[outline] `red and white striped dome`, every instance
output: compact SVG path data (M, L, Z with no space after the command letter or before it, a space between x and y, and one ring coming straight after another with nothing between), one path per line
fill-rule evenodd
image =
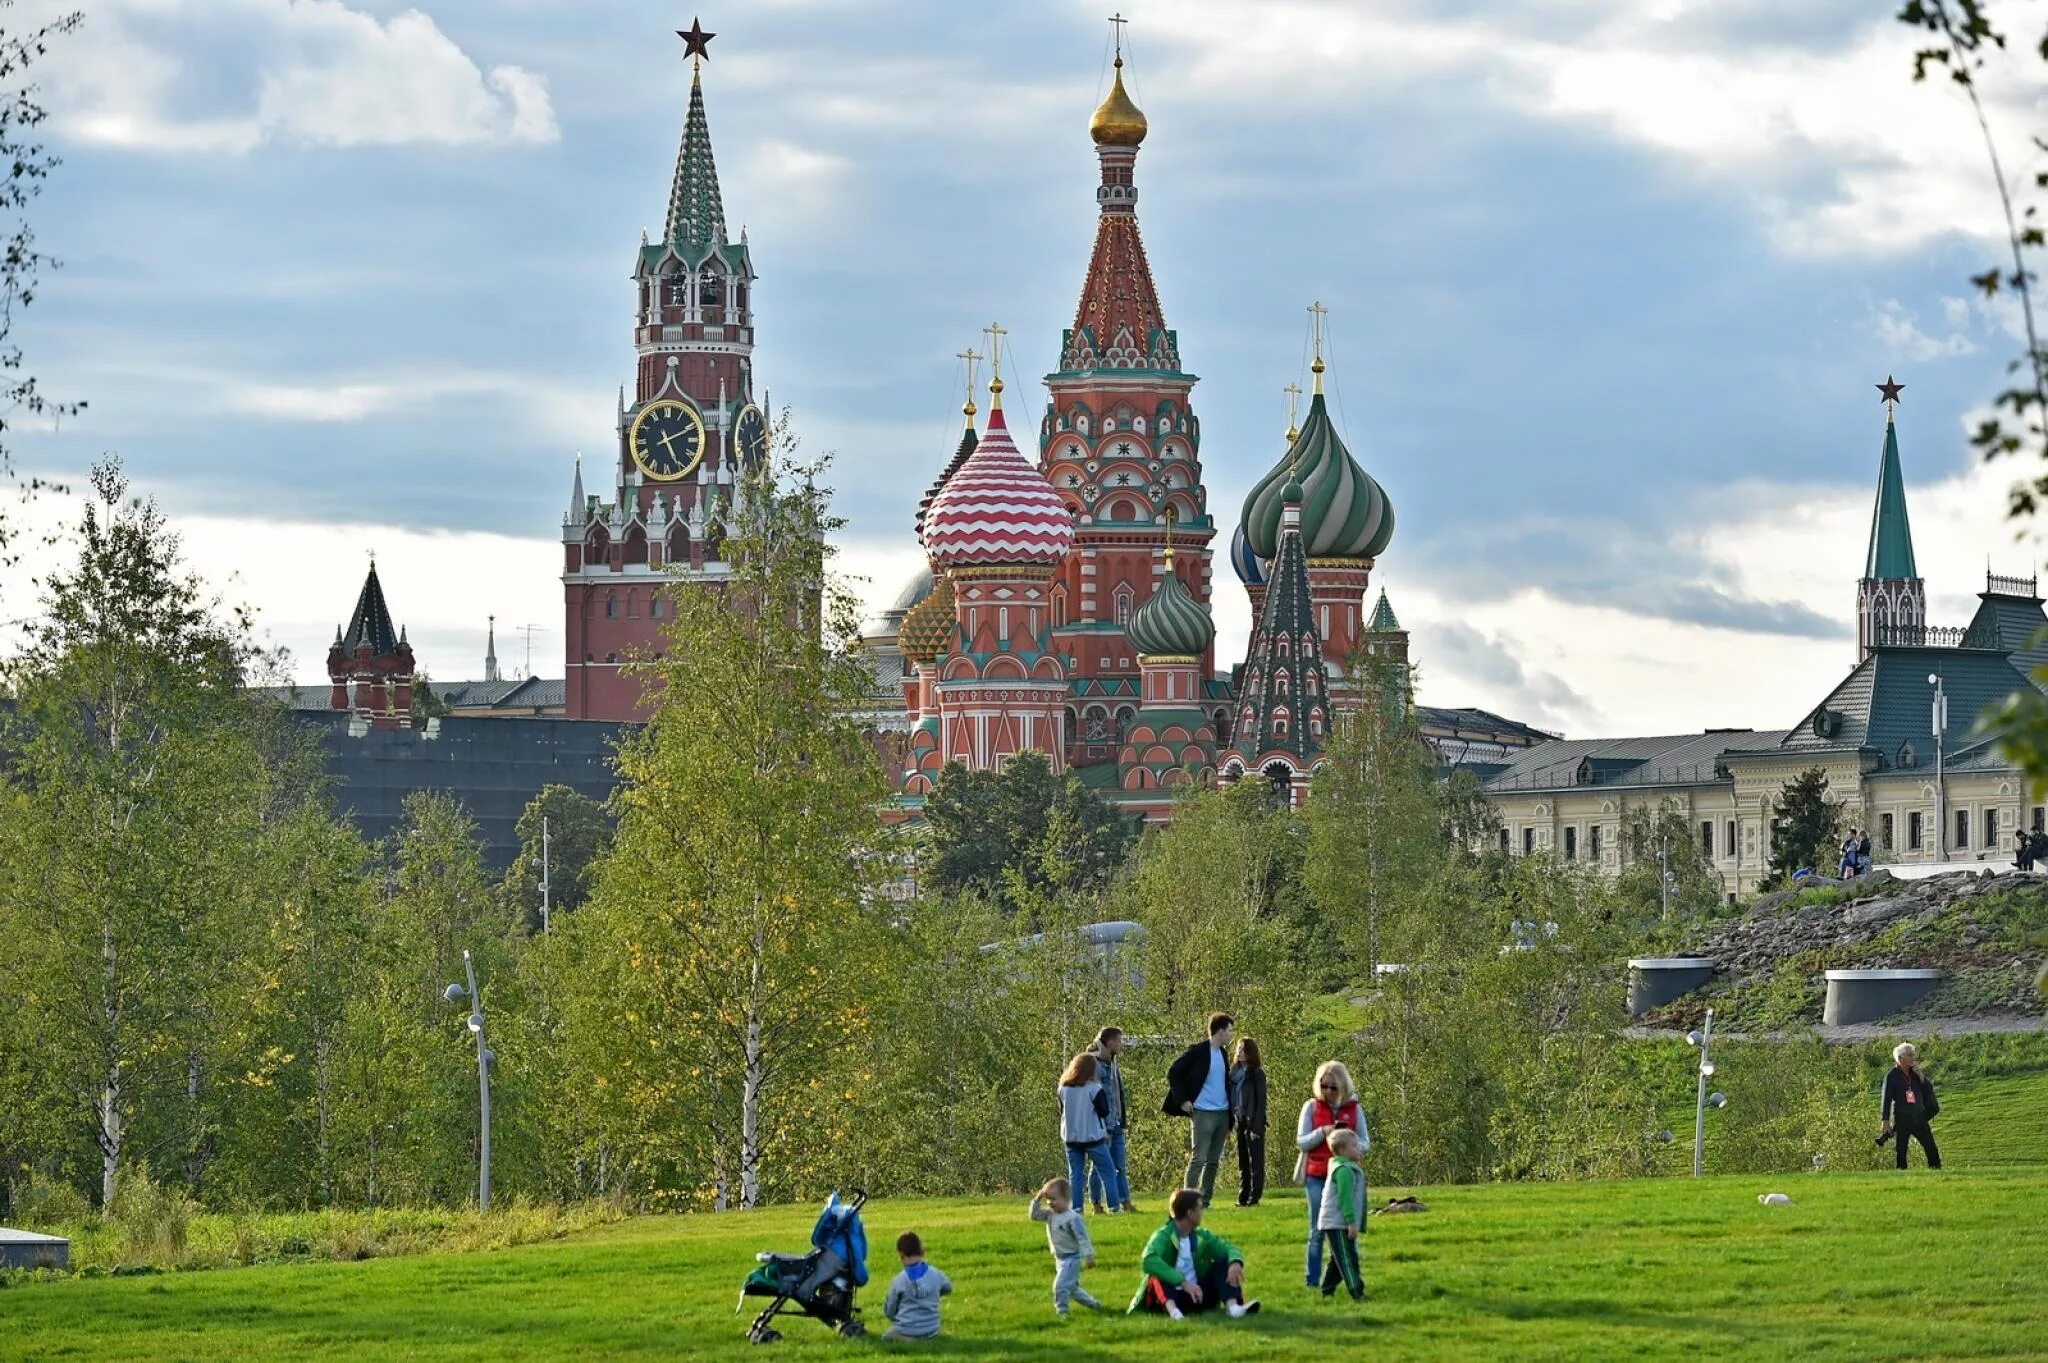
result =
M1041 472L1020 453L1008 432L999 406L990 412L988 425L972 455L952 474L931 504L925 520L924 545L934 566L942 569L991 565L1055 566L1064 558L1073 541L1073 520L1067 506Z

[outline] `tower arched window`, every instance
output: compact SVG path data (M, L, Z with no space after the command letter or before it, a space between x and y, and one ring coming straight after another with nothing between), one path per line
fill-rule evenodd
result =
M698 302L701 309L723 308L725 295L723 275L718 271L708 266L698 273Z
M687 307L689 282L688 275L676 274L665 278L664 283L666 288L667 302L671 307Z
M664 598L658 592L650 594L649 611L650 617L656 619L664 618L666 611L666 604Z
M1132 610L1133 600L1129 588L1120 588L1114 599L1114 621L1120 627L1128 623Z
M605 612L606 618L617 618L619 611L619 603L615 594L607 593L605 600Z

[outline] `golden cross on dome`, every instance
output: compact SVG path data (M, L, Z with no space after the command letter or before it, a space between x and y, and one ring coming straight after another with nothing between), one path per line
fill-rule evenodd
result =
M1309 305L1307 311L1311 314L1314 340L1314 358L1311 368L1313 376L1313 391L1317 394L1323 393L1323 381L1322 376L1325 368L1322 355L1323 337L1323 319L1328 311L1318 300Z
M1290 382L1283 390L1287 395L1289 410L1287 437L1290 445L1298 435L1297 416L1297 403L1302 390L1298 384Z
M1174 552L1173 532L1177 524L1177 509L1169 505L1166 509L1164 515L1165 536L1164 561L1166 571L1169 575L1173 572Z
M1003 385L1000 372L1002 337L1007 335L1007 329L993 322L982 330L990 339L990 358L992 375L989 387L992 397L991 410L999 410Z
M963 359L965 366L965 390L966 396L963 408L964 414L971 420L978 410L974 399L975 377L975 363L983 357L971 347L956 354L956 358Z

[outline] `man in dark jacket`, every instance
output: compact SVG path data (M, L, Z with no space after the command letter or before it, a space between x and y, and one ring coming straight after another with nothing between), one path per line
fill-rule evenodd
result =
M1106 1125L1109 1131L1110 1163L1116 1179L1115 1187L1105 1187L1099 1175L1091 1172L1090 1190L1095 1212L1099 1214L1133 1213L1137 1210L1132 1202L1128 1174L1128 1133L1130 1109L1119 1058L1124 1045L1124 1036L1120 1027L1103 1027L1088 1050L1098 1061L1098 1073L1110 1110Z
M1922 1147L1928 1167L1937 1170L1942 1167L1939 1153L1930 1125L1939 1108L1932 1083L1917 1067L1915 1047L1910 1043L1900 1043L1894 1050L1895 1068L1886 1074L1881 1097L1882 1134L1895 1136L1897 1168L1907 1168L1908 1139L1917 1139Z
M1170 1116L1187 1117L1192 1121L1190 1157L1183 1186L1200 1190L1203 1207L1209 1205L1231 1122L1228 1076L1228 1051L1233 1035L1234 1019L1219 1012L1208 1019L1208 1040L1191 1045L1169 1068L1163 1110Z

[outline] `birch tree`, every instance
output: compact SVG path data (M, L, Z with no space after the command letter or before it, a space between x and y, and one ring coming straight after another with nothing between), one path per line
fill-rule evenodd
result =
M672 1188L693 1186L715 1206L755 1207L776 1177L788 1177L795 1143L781 1140L822 1120L817 1069L829 1054L859 1044L869 1017L862 982L874 959L866 944L878 926L877 889L885 869L879 807L885 788L873 749L848 711L867 681L852 651L857 616L850 593L828 574L828 494L810 469L789 466L750 478L723 549L732 573L725 592L679 591L663 653L638 667L658 698L651 723L621 747L617 834L588 907L568 923L582 948L572 984L579 1052L598 1060L589 1082L610 1092L642 1163Z

